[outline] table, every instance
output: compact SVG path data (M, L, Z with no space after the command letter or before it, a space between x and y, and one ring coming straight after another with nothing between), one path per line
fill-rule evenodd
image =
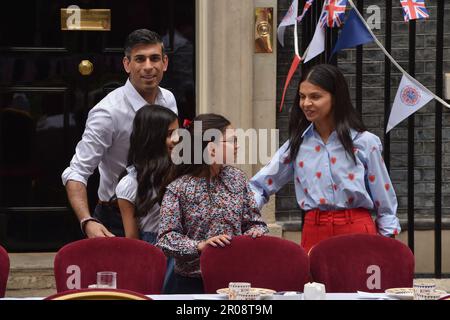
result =
M159 295L147 295L154 300L222 300L226 301L223 295L215 294L180 294L166 295L163 294ZM395 300L397 299L392 299L381 293L379 294L372 294L371 297L367 296L363 296L357 293L326 293L326 300L391 300ZM294 296L287 297L285 296L275 295L270 299L262 299L265 300L303 300L302 294ZM10 297L0 298L0 300L41 300L45 297L30 297L20 298Z
M223 295L215 294L176 294L172 295L147 295L151 298L155 300L222 300L226 300ZM375 294L371 294L372 297L366 296L361 295L357 293L326 293L326 300L397 300L387 297L384 293ZM262 299L265 300L303 300L303 295L301 294L294 297L290 296L273 295L271 299Z

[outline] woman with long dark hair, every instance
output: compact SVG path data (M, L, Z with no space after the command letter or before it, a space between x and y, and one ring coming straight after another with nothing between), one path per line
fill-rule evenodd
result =
M178 118L176 114L167 108L157 105L146 105L136 112L130 137L130 147L128 155L128 165L125 176L120 180L116 188L116 193L124 227L125 236L129 238L141 239L151 244L155 244L160 221L160 191L173 165L170 158L172 150L178 142L178 136L176 132L178 128ZM167 262L166 274L163 286L164 293L173 273L174 261L170 257Z
M120 180L116 188L116 194L124 226L125 236L131 238L142 239L150 243L155 244L158 230L160 217L159 192L165 178L170 170L172 163L170 157L171 152L178 140L177 135L172 133L178 129L178 119L176 114L170 110L158 105L150 105L142 108L136 113L130 138L130 146L128 157L127 175Z
M248 186L247 178L242 171L228 164L234 164L238 147L236 134L229 121L222 116L214 114L204 114L196 117L188 129L187 135L179 134L184 138L176 148L181 147L183 163L176 166L170 180L174 180L167 187L161 206L161 221L157 245L169 256L175 257L175 275L171 293L203 293L203 287L200 268L200 254L206 246L224 246L232 242L232 236L245 234L254 237L258 237L267 232L267 227L262 219L253 196ZM176 153L174 149L173 158Z
M360 233L379 234L392 237L400 232L399 220L396 215L397 199L382 157L382 144L377 136L367 131L358 114L352 105L347 83L344 76L337 67L325 64L315 66L303 75L294 104L290 112L289 139L276 153L268 165L261 169L251 180L250 184L260 208L268 201L270 195L274 194L289 181L294 181L297 201L301 209L306 211L302 234L302 246L308 251L319 241L339 234ZM375 225L370 213L373 209L377 215Z

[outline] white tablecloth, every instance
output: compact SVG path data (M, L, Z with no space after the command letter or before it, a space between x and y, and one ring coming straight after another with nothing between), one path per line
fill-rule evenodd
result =
M155 300L222 300L226 301L225 295L213 294L176 294L174 295L149 295L147 296ZM326 300L371 300L390 299L386 295L381 293L379 294L363 295L356 293L326 293ZM274 295L267 299L262 300L303 300L303 296L304 295L300 294L295 296L290 296ZM8 297L0 299L1 300L42 300L44 297L31 297L21 298Z
M176 294L174 295L149 295L149 297L155 300L226 300L225 295L211 294L194 295L184 294ZM326 300L382 300L391 299L384 294L377 294L363 295L356 293L326 293ZM303 294L299 294L294 296L290 296L274 295L269 298L262 300L303 300Z

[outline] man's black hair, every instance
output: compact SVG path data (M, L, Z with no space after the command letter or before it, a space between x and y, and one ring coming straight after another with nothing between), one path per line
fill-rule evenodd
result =
M159 34L153 31L146 29L139 29L130 33L127 38L125 42L124 48L124 52L125 56L130 57L131 51L134 46L141 44L161 44L162 48L162 54L164 57L164 47L163 42Z

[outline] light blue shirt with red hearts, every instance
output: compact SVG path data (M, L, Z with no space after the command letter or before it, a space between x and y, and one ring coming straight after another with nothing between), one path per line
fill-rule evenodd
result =
M395 235L402 231L396 213L398 204L396 195L382 156L382 145L380 139L375 135L367 131L363 132L350 131L354 146L353 151L356 157L356 164L346 151L338 138L336 131L334 130L325 144L312 124L302 133L303 141L294 162L289 159L289 140L284 144L275 154L269 163L258 172L250 181L250 186L254 194L256 202L260 208L269 200L270 195L274 194L290 181L294 181L296 198L301 209L306 211L314 209L327 210L338 210L354 208L363 208L376 211L376 222L379 233L386 236Z

